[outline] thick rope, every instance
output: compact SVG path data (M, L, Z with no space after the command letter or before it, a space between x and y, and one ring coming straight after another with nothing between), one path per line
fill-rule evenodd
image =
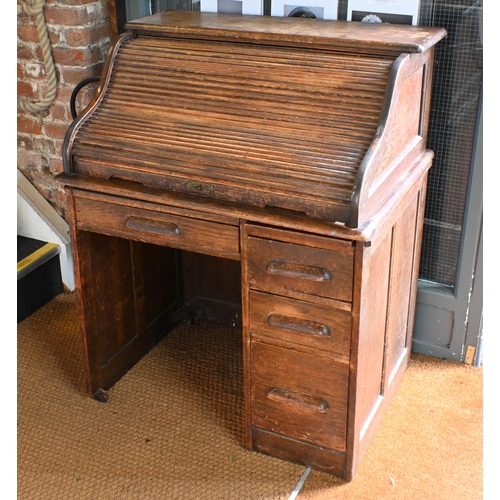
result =
M22 100L18 97L18 105L22 110L35 113L45 110L51 105L55 97L57 89L57 78L51 50L51 46L47 27L43 13L43 9L45 4L45 0L20 0L24 12L28 15L32 15L36 16L36 24L40 40L43 56L46 74L48 79L48 91L46 96L42 99L35 103Z

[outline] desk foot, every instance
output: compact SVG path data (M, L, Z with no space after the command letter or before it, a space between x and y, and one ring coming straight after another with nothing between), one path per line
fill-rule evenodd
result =
M106 403L109 399L109 394L105 391L101 389L99 389L93 394L93 398L97 401L102 403Z
M173 313L172 318L173 322L187 322L192 325L194 325L198 319L202 318L203 314L202 310L197 308L185 307Z

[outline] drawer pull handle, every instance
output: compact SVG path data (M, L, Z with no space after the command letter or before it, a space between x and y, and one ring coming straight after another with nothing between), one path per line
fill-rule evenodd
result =
M326 325L308 320L284 316L279 314L270 314L267 319L267 323L271 326L277 328L296 332L309 335L330 336L331 332L330 328Z
M328 410L329 406L325 400L316 396L307 395L286 389L276 387L269 390L267 394L267 398L280 403L294 405L310 411L317 411L324 413Z
M331 280L331 273L326 269L320 267L303 265L301 264L287 262L279 260L274 260L267 265L267 272L271 274L294 278L308 279L321 282L325 282Z
M167 222L148 219L144 218L134 217L128 217L125 224L127 228L142 231L153 231L157 233L161 233L166 235L170 235L177 236L181 235L181 231L180 227L176 224L171 222Z

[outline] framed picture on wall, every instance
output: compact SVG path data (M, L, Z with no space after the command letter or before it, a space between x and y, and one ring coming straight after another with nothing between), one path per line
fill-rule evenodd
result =
M335 20L337 19L338 6L338 0L271 0L271 15L279 17L304 17L311 18Z
M416 25L418 22L420 0L348 0L347 21L376 22Z
M201 0L200 10L203 12L226 13L253 15L263 15L263 0Z

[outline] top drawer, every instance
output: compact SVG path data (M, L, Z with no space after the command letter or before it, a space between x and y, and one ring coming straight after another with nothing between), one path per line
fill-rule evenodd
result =
M337 249L320 248L293 243L289 241L276 241L253 236L249 236L247 240L248 268L248 281L251 288L274 292L289 291L312 295L349 302L352 302L353 260L354 262L352 246L345 241L345 249L338 245L331 245ZM328 244L328 239L317 237L318 241Z
M134 201L132 206L130 200L109 196L96 196L86 193L75 193L75 215L78 228L160 245L235 259L239 260L239 227L210 220L205 220L179 215L185 212L177 209L173 209L174 213L165 212L169 207L150 206L153 204Z

